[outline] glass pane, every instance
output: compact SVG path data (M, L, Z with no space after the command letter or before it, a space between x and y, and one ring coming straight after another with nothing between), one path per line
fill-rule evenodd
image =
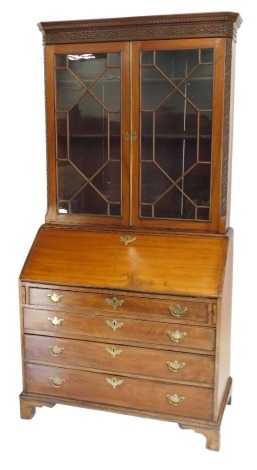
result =
M207 63L208 62L213 63L214 57L214 50L212 49L203 49L200 51L201 53L200 61L203 63Z
M154 202L169 188L170 184L170 180L165 173L160 170L158 166L153 163L149 162L144 162L142 165L142 177L143 185L141 191L142 203Z
M163 102L163 104L156 110L155 115L156 135L164 135L168 137L182 137L187 135L191 136L192 134L196 136L198 129L198 115L197 111L190 102L185 100L183 96L177 92L175 92Z
M109 117L110 139L110 160L120 160L121 158L121 140L120 136L121 134L121 130L120 126L121 124L120 117L120 113L109 113Z
M189 196L192 201L198 206L209 206L210 201L209 200L210 175L210 164L198 164L193 168L184 176L183 181L183 190L187 196Z
M153 160L153 114L151 111L150 113L146 112L142 112L141 115L141 159L144 160Z
M120 74L119 69L109 69L103 74L91 88L91 91L96 98L100 101L103 106L108 108L111 111L120 111Z
M66 55L62 55L60 54L55 56L55 65L56 69L58 67L67 67L67 63L68 57Z
M195 211L195 206L192 201L185 196L182 191L181 191L176 187L172 187L164 196L155 206L154 216L157 218L165 218L188 219L194 219L196 210Z
M200 110L201 109L212 110L213 90L213 83L212 76L209 74L212 73L212 68L211 66L207 66L200 66L190 77L180 89L182 90L186 98L190 100L195 107Z
M155 218L197 220L209 220L212 148L213 62L213 49L192 49L194 50L158 51L142 51L140 64L141 90L140 110L141 114L140 184L140 218Z
M141 100L142 110L148 110L153 109L162 103L166 96L173 91L173 87L158 71L151 67L144 67L142 71L141 82Z
M110 204L110 211L109 215L112 216L120 216L121 214L121 205L119 204Z
M73 213L89 213L93 215L108 215L108 204L100 194L95 191L91 185L87 184L79 193L72 198L70 205L70 211Z
M58 158L62 159L63 158L67 158L68 153L67 144L67 113L56 113L56 117L57 137L57 154Z
M154 52L152 51L145 51L141 53L141 64L143 65L147 65L154 64Z
M120 166L119 162L109 162L102 168L92 180L92 182L99 193L101 193L108 202L120 202L120 181L119 176Z
M58 160L58 192L60 200L65 201L63 200L68 200L78 191L82 188L85 182L83 176L79 173L76 170L68 161L64 161Z
M113 52L107 54L108 66L111 67L120 67L120 54L118 51L117 53Z
M90 54L85 53L85 54L72 55L68 55L68 67L77 78L88 88L98 79L107 68L107 54L98 53L94 54L88 53Z
M57 112L60 111L67 111L82 97L85 92L84 88L79 81L74 78L68 70L61 69L56 71L56 108Z
M82 174L85 179L90 180L100 168L104 165L107 160L107 140L103 138L97 138L93 139L85 137L70 137L70 161L74 164L74 168L75 168ZM85 153L87 154L87 158L85 158Z
M86 53L81 54L55 55L56 120L57 138L56 144L57 152L58 182L57 180L59 213L73 213L93 215L121 216L121 110L120 53Z
M173 83L177 85L179 83L186 77L188 76L198 63L199 59L198 54L198 50L184 50L180 51L176 50L177 51L156 51L156 67L161 70L165 77L166 77Z

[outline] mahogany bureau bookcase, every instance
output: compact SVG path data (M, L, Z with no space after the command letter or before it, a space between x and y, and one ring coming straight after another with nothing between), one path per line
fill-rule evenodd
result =
M37 407L64 404L105 410L171 421L205 435L207 448L218 451L221 421L225 408L231 397L230 356L230 338L232 279L233 231L229 226L234 68L236 36L241 20L239 13L218 12L212 13L74 21L44 22L38 25L43 37L45 60L45 88L47 147L48 205L45 221L39 229L21 272L19 282L20 289L23 390L20 396L21 418L30 419Z

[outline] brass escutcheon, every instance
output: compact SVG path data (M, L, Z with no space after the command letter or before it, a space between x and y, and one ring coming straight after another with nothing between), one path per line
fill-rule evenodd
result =
M106 319L106 324L110 327L115 331L119 328L121 328L123 326L123 322L119 322L115 319L111 321L107 320Z
M112 378L106 378L107 383L113 387L114 390L117 386L119 386L123 384L123 380L118 380L118 379L114 377Z
M116 310L117 307L121 306L124 302L124 300L119 300L115 297L111 298L113 299L106 298L106 303L110 306L114 308Z
M121 236L120 239L126 246L130 243L131 243L136 240L136 237L131 237L128 235L126 236Z
M173 316L178 317L182 316L184 312L185 313L187 311L187 307L183 307L178 304L175 306L169 306L169 309Z
M121 354L123 350L121 349L115 348L117 347L111 346L113 347L107 347L105 348L106 352L112 356L114 358L118 355L120 355Z

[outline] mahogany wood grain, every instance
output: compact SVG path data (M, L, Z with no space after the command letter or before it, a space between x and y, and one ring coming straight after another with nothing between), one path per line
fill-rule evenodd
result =
M178 382L181 381L210 386L213 385L214 377L214 360L213 356L201 355L185 353L178 351L169 351L138 347L131 347L125 344L105 343L101 343L61 338L45 337L25 334L25 350L24 361L29 362L47 363L58 366L66 365L67 367L80 368L85 368L93 370L103 370L114 373L117 372L129 375L134 375L144 377L149 377L154 380L161 379ZM179 370L175 371L168 367L168 362L175 362L185 365ZM53 355L51 348L58 347L61 352L57 355Z
M215 344L215 329L207 327L205 328L194 326L182 325L177 323L157 322L135 320L131 320L115 314L104 315L94 313L87 315L73 313L61 312L57 315L58 320L62 321L61 326L54 326L51 320L56 317L55 312L44 310L37 310L26 308L24 310L24 331L37 334L46 334L61 337L68 337L90 339L94 338L97 339L116 341L119 343L125 341L131 344L147 344L153 347L157 345L172 349L183 348L201 351L213 352ZM171 339L169 333L178 331L185 336L177 342ZM106 321L119 323L121 326L114 330Z
M97 310L122 314L126 316L132 317L156 320L173 320L177 322L196 324L206 324L211 323L211 317L214 303L208 299L199 299L199 301L192 299L189 301L187 297L181 297L155 296L149 295L145 296L132 294L128 292L124 293L121 291L101 291L93 292L93 289L87 290L80 288L70 290L64 290L62 286L57 286L47 287L38 285L28 284L28 295L27 304L34 306L44 306L59 310L76 309L76 311L93 311ZM169 308L178 306L186 310L179 316L174 315ZM107 301L115 298L122 303L118 306L112 306ZM56 303L51 300L52 294L56 294L60 300Z
M136 292L142 292L161 293L205 297L217 297L220 293L220 286L227 248L227 237L210 237L203 235L193 236L187 235L137 234L135 241L127 246L120 240L124 232L82 231L65 228L43 227L39 231L20 276L21 281L29 281L65 284L97 288L121 289Z
M204 387L198 387L160 382L130 378L123 375L115 374L115 378L123 382L114 388L108 383L106 379L112 379L114 375L82 371L57 367L47 366L32 364L25 364L26 376L26 392L61 397L67 397L82 400L108 404L130 408L135 408L145 410L152 410L170 416L189 416L209 420L212 416L212 389ZM185 398L180 405L175 406L169 403L167 395L176 395ZM51 379L57 378L64 380L63 386L58 387L51 385Z

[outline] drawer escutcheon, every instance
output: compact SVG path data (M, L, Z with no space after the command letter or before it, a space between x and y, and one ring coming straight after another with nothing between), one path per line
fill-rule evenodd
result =
M111 321L107 320L106 319L106 324L110 327L115 331L119 328L121 328L123 326L123 322L119 322L115 319Z
M105 348L106 352L112 356L114 358L118 355L119 355L124 351L121 349L119 349L113 346L114 347L107 347Z
M125 245L126 246L130 243L131 243L136 240L136 237L131 237L129 235L120 237L120 239Z
M116 310L117 307L121 306L124 302L124 300L119 300L115 297L111 298L113 299L106 298L106 303L110 306L114 308Z
M114 377L112 378L106 378L107 383L113 387L114 390L117 386L121 386L123 384L123 380L118 380L118 379Z

